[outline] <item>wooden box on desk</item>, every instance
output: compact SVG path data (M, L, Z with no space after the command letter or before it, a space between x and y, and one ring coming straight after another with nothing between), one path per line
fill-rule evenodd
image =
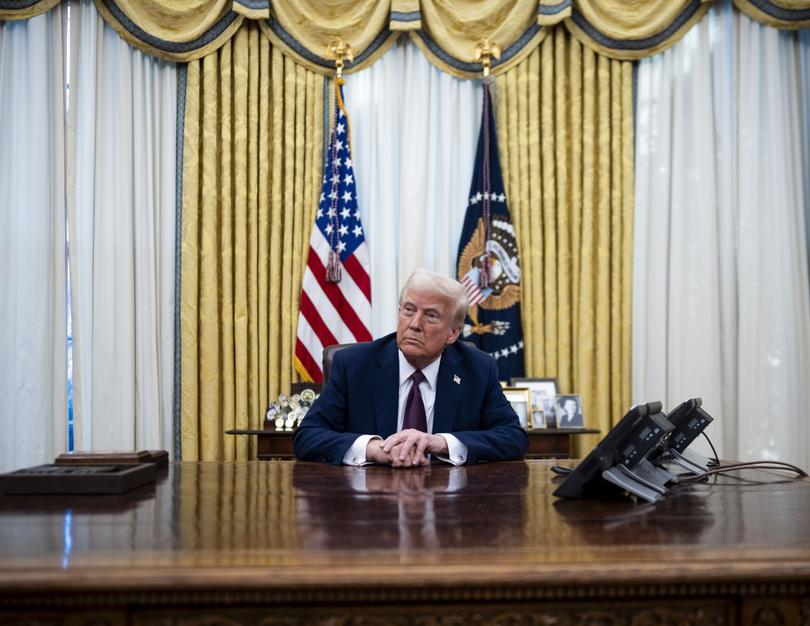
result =
M145 463L155 464L159 469L168 466L169 456L167 450L141 450L139 451L77 451L61 454L55 458L55 464L60 465L125 465Z
M73 464L65 465L47 464L18 470L0 475L0 492L3 496L51 494L55 495L76 494L121 494L156 480L157 472L156 466L151 463L134 463L119 465L102 464L82 465Z

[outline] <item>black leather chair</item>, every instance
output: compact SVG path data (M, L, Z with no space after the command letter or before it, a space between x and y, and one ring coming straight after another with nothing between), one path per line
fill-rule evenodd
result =
M328 380L334 355L337 351L349 346L356 345L356 343L346 343L342 344L336 344L328 346L323 349L322 359L323 381L323 385L325 386Z

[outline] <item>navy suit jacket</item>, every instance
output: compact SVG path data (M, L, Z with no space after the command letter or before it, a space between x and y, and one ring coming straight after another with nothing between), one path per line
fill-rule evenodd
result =
M372 434L385 438L397 431L399 376L399 361L395 333L374 341L344 348L335 353L329 379L323 391L305 417L294 436L294 452L297 459L335 464L341 464L346 452L360 435ZM452 433L468 448L467 464L523 458L528 446L528 438L498 381L496 361L489 355L465 343L457 342L445 347L438 373L433 425L433 433Z

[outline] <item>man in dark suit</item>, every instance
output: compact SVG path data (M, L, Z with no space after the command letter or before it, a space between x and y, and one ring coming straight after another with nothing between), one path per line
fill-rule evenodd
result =
M409 467L427 464L429 455L457 465L523 458L529 441L498 381L496 362L491 356L471 346L457 342L468 306L464 288L457 281L423 270L416 270L409 278L400 296L397 332L374 341L345 348L335 353L329 379L321 395L307 414L294 436L294 452L298 459L337 464L362 465L368 463L389 464L394 467Z

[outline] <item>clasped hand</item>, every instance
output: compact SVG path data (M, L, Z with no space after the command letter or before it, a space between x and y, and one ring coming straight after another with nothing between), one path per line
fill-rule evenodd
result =
M366 452L367 459L376 463L390 465L394 467L412 467L425 465L429 463L428 454L448 454L446 439L440 435L430 434L414 429L406 429L390 436L383 441L374 439L369 442Z

